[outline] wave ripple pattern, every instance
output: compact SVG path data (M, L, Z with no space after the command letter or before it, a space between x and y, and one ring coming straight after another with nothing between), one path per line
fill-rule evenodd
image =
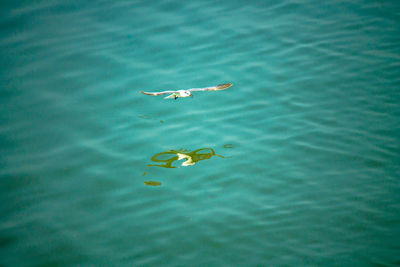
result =
M398 266L400 245L400 26L398 1L228 1L59 1L6 1L1 2L0 31L0 122L0 215L0 266L350 266ZM193 98L165 99L138 93L212 86L232 82L232 87L222 91L196 92Z

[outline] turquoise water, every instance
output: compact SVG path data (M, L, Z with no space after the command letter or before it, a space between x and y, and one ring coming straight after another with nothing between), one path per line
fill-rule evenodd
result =
M232 1L36 1L1 1L0 34L1 89L0 94L0 180L0 266L389 266L400 265L400 4L395 1ZM195 92L193 98L167 99L139 94L139 90L158 91L210 86L232 82L234 87L218 92Z

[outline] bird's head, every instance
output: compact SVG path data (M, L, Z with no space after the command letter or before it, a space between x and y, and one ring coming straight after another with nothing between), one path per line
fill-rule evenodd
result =
M186 90L183 90L181 93L181 97L193 97L193 96L190 91Z

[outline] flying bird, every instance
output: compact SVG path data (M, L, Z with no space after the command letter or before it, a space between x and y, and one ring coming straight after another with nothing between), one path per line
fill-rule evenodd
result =
M216 86L201 88L193 88L185 90L168 91L156 92L146 92L140 91L141 94L156 96L166 94L172 94L168 96L164 99L174 98L175 100L180 97L192 97L194 96L190 93L196 91L214 91L223 90L228 88L232 86L232 84L231 83L227 83L225 84L221 84Z

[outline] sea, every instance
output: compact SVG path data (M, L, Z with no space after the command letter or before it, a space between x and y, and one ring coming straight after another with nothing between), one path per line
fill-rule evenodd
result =
M340 1L294 0L273 1L267 0L196 0L192 1L84 0L1 0L0 8L0 266L379 266L400 266L400 2L369 0ZM231 82L231 87L224 90L192 92L193 97L164 99L168 95L152 96L139 93L210 87Z

